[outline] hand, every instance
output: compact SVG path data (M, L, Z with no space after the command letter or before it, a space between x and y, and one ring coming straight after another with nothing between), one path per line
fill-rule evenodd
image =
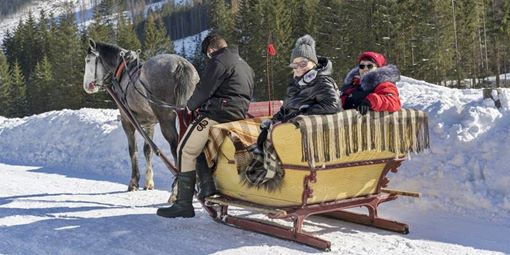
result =
M356 109L360 104L362 100L364 100L367 95L366 92L363 91L358 89L347 97L345 104L345 109Z
M272 122L271 119L267 119L263 121L262 121L260 125L260 129L262 130L263 129L269 129L269 126L270 128Z
M306 113L306 112L310 106L311 105L301 105L298 110L300 113Z
M366 115L371 108L371 104L370 103L367 99L363 99L357 107L358 112L362 115Z
M192 111L188 108L188 106L185 107L187 115L191 115Z

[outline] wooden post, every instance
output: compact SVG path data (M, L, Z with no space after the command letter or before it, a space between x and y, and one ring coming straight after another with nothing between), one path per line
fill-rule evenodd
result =
M483 99L490 99L494 101L496 108L500 109L501 107L501 102L499 98L499 96L501 93L499 89L488 88L484 88L483 91ZM495 91L496 95L494 98L493 94Z

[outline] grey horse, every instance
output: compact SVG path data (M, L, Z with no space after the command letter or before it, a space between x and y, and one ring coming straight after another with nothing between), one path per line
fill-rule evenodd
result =
M136 52L126 50L114 45L97 42L90 40L88 52L85 58L84 89L89 94L101 91L105 84L113 75L117 77L121 88L119 97L134 114L134 116L151 139L153 138L155 124L159 123L164 137L169 143L173 157L176 159L176 150L178 142L178 134L176 124L176 114L174 110L163 105L184 106L192 94L196 85L199 81L198 73L191 63L178 55L168 54L157 55L149 59L140 67ZM128 140L129 152L132 169L131 179L128 187L128 191L138 190L140 177L137 159L137 149L135 135L135 128L121 110L121 123ZM144 189L149 190L154 189L152 162L151 164L152 150L149 144L145 143L143 148L146 162L146 174ZM123 62L128 64L124 66Z

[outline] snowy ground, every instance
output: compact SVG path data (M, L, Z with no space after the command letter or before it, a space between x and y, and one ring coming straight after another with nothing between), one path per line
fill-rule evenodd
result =
M306 246L229 227L213 222L196 202L197 217L190 219L166 219L155 216L156 207L165 206L172 177L159 160L154 159L156 191L126 192L130 174L126 142L115 110L82 109L50 112L21 119L0 118L0 171L3 183L0 190L0 254L137 254L142 253L165 254L304 254L320 252ZM503 108L498 110L491 101L482 100L482 90L461 90L444 88L404 77L398 85L404 106L428 111L432 149L428 152L412 156L391 179L390 188L422 192L421 199L402 198L382 205L380 215L410 224L411 234L404 235L313 216L304 229L333 242L331 254L510 254L510 167L506 161L510 155L510 90L503 90L501 97ZM167 150L162 138L159 134L155 141ZM237 214L251 214L247 211L238 210Z

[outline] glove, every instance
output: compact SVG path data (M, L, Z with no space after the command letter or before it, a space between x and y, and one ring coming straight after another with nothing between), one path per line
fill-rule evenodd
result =
M367 93L359 89L357 90L347 97L345 104L345 109L356 109L360 104L362 100L364 100L367 95Z
M263 121L262 121L260 125L260 129L262 130L263 129L269 129L269 126L270 128L272 122L271 119L267 119Z
M371 108L371 104L370 103L367 99L363 99L357 107L358 112L362 115L366 115Z

